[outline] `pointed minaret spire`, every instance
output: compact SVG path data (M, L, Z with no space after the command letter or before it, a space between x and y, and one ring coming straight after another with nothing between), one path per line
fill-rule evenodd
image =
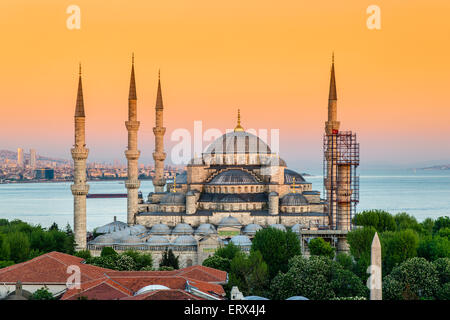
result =
M135 81L134 62L134 52L132 55L132 64L131 75L129 93L129 100L137 100L136 89Z
M330 100L337 100L336 83L335 77L334 60L334 53L333 51L332 58L331 76L330 80L329 99Z
M77 97L76 104L75 117L85 117L84 104L83 94L82 87L81 65L81 63L80 62L79 67L79 79Z
M160 69L158 72L158 85L157 94L156 107L154 108L162 110L164 108L163 105L162 92L161 88L160 73Z

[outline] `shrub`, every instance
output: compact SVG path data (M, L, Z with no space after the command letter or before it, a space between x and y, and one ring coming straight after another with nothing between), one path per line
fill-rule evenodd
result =
M319 237L311 240L310 241L308 245L309 250L311 255L324 256L328 257L333 260L335 253L335 248L332 247L329 242L326 242L323 238Z

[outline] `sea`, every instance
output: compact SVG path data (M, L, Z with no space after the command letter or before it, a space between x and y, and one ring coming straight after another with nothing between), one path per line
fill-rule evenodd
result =
M428 171L420 170L377 170L360 172L360 201L357 207L358 212L370 209L383 209L393 214L401 212L405 212L415 217L419 222L429 217L435 219L441 216L450 216L450 170L432 170ZM68 224L73 226L73 199L70 188L71 182L50 182L46 183L20 183L0 184L0 218L17 219L48 228L54 221L62 228ZM127 198L89 198L87 202L87 229L90 230L113 221L115 215L119 221L126 221ZM90 181L90 193L126 193L124 181ZM307 181L313 183L313 190L323 191L323 177L319 175L304 176ZM140 189L145 197L154 190L151 180L142 180Z

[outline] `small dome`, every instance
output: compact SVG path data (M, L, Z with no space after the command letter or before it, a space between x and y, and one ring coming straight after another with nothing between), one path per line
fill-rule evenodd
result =
M150 234L170 234L170 228L165 224L160 224L162 223L153 225L150 231Z
M142 288L138 290L135 294L135 296L138 295L149 292L153 291L162 290L169 290L171 289L167 287L162 285L154 284L156 285L149 285Z
M293 296L286 299L287 300L309 300L309 299L303 296Z
M114 242L114 241L113 237L109 234L105 234L97 237L93 240L90 242L93 244L113 244Z
M236 226L240 227L241 225L241 224L238 219L232 216L227 216L229 217L225 217L219 222L218 227Z
M284 206L298 206L307 205L308 203L307 199L301 194L299 193L289 193L282 197L281 201L281 205Z
M252 235L257 234L255 233L263 228L260 225L256 224L250 224L246 226L245 227L243 231L246 235Z
M197 241L196 240L193 236L187 235L183 235L178 237L177 237L173 243L174 245L185 246L190 246L197 245Z
M231 185L252 184L258 184L259 182L253 175L248 172L242 170L236 169L232 169L230 170L224 171L220 173L211 180L208 184L217 185Z
M176 227L172 230L172 234L193 234L194 230L193 229L189 224L184 223L180 223L175 226Z
M123 230L128 228L128 226L126 223L119 221L114 221L112 222L107 224L103 226L96 228L95 231L96 233L101 234L111 233L117 231Z
M169 205L185 205L185 194L180 192L170 192L165 195L162 198L160 203L162 204Z
M129 228L132 234L141 234L147 231L147 228L145 226L141 225L134 225L130 227Z
M284 225L280 224L272 224L268 227L271 227L282 231L286 231L286 227Z
M143 240L138 237L134 235L130 235L129 237L123 238L122 243L133 244L138 244L143 243Z
M268 298L257 296L248 296L244 297L244 300L269 300Z
M162 246L169 245L170 243L168 239L162 236L154 235L147 239L147 244L151 246Z
M238 235L233 237L229 240L235 245L244 247L251 246L251 241L247 236L243 235Z
M300 232L300 230L305 229L305 226L301 224L296 224L292 226L291 229L293 232L299 234Z
M218 233L217 232L213 225L206 223L207 224L202 224L195 230L195 234L205 235L212 234Z

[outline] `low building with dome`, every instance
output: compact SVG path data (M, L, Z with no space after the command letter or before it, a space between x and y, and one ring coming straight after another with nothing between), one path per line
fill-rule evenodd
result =
M277 152L273 152L268 144L242 126L239 109L235 129L226 133L211 143L204 152L190 160L184 173L176 177L173 182L167 183L164 177L164 163L166 156L164 149L163 106L161 84L159 79L155 111L155 149L153 156L155 163L154 191L146 197L139 198L140 183L136 174L136 167L140 152L137 148L137 131L139 127L135 110L137 101L134 80L134 64L132 70L129 104L129 119L126 123L129 136L129 148L126 152L129 170L128 179L125 184L128 191L127 224L115 222L96 229L104 234L88 243L88 249L98 252L102 246L109 244L120 250L132 247L141 250L151 250L157 257L167 248L177 251L182 260L181 266L200 263L220 246L231 242L248 249L252 238L261 229L271 227L284 231L291 230L298 234L303 249L311 238L322 236L340 251L347 250L345 235L351 228L352 204L357 200L351 189L353 169L357 164L342 160L343 152L341 146L343 139L339 134L339 123L336 118L337 104L333 61L324 147L324 184L326 192L323 198L319 191L313 190L312 185L303 175L289 168L286 162ZM75 210L76 221L81 221L77 226L82 226L84 209L80 192L86 189L84 184L73 189L78 200Z

